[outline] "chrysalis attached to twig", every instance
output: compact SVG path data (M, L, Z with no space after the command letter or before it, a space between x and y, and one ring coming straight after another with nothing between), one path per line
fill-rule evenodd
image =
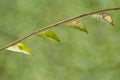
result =
M59 38L55 32L51 30L48 30L41 32L37 35L39 36L45 39L46 39L56 42L61 43L61 42Z
M102 13L98 14L93 14L92 17L98 20L103 21L113 26L114 26L113 20L111 16L107 13Z
M82 31L88 33L88 32L85 25L79 20L76 20L71 23L66 24L65 26L71 28L77 29Z
M7 48L5 49L16 52L20 52L26 54L32 55L32 51L31 50L26 44L22 43L18 43L14 45Z

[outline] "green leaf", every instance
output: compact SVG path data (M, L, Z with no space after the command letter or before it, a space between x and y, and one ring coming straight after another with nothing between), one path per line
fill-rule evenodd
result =
M71 28L77 29L82 31L88 33L86 26L81 22L79 21L81 20L76 20L71 23L66 24L65 26Z
M38 35L43 38L46 39L56 42L61 43L61 42L59 38L55 32L51 30L45 30L47 31L40 32Z
M96 19L107 23L113 26L114 26L113 20L111 16L107 13L102 13L98 14L93 14L92 17Z
M32 51L31 50L26 44L22 43L18 43L14 45L7 48L5 49L16 52L20 52L26 54L32 55Z

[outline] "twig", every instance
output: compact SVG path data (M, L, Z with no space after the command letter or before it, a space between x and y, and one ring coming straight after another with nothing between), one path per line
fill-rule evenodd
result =
M84 14L70 18L57 22L51 25L49 25L40 29L33 32L18 39L0 48L0 52L1 51L19 42L34 35L45 30L47 30L51 28L56 27L61 24L74 20L79 18L87 16L101 12L110 11L116 10L120 10L120 7L115 7L117 8L111 8L100 10L94 11Z

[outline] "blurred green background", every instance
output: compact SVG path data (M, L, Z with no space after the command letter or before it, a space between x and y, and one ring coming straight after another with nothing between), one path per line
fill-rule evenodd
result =
M10 51L5 50L0 52L0 80L120 80L120 25L120 11L110 11L109 14L113 15L113 19L115 24L115 29L110 25L107 24L103 22L98 21L88 16L88 17L81 18L81 21L86 25L89 32L89 34L72 29L68 29L63 26L59 26L59 27L53 29L59 36L62 41L63 44L59 44L48 41L35 36L29 38L23 41L25 43L32 49L34 56L31 56ZM115 7L120 7L120 1L118 0L0 0L0 47L1 47L23 36L43 27L64 19L75 16L92 11Z

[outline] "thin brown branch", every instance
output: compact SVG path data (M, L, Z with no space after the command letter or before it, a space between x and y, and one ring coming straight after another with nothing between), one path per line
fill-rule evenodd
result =
M56 27L61 24L74 20L79 18L91 15L96 13L108 11L119 10L120 10L120 7L115 7L117 8L111 8L100 10L94 11L84 14L70 18L57 22L51 25L49 25L40 29L33 32L18 39L17 40L10 43L0 48L0 52L1 51L19 42L34 35L45 30L47 30L51 28Z

